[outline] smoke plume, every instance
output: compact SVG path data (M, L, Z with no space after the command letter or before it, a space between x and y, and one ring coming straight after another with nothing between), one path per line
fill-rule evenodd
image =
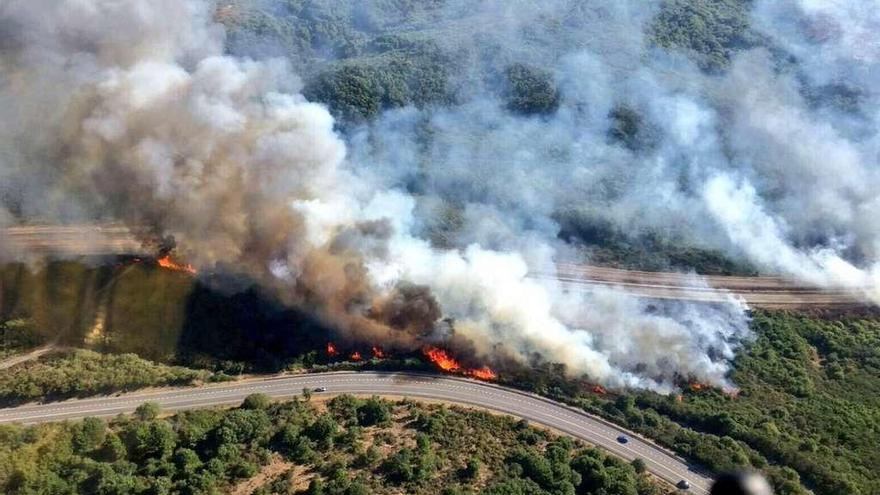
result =
M440 2L428 21L431 41L460 64L448 84L457 89L455 105L406 107L381 112L375 121L347 127L343 136L325 106L306 100L295 62L309 57L268 58L229 55L214 4L205 0L10 0L0 6L0 174L1 223L13 219L120 220L157 238L173 235L184 258L202 268L223 267L247 273L291 304L313 312L351 339L407 349L450 339L465 340L482 360L554 361L603 384L670 390L681 377L725 386L729 360L748 333L745 309L734 299L723 305L644 302L615 289L582 293L527 274L574 255L576 247L559 240L560 214L612 225L629 235L656 232L815 284L863 288L877 281L880 226L869 214L877 208L877 140L876 56L852 47L877 42L876 13L856 5L820 7L809 1L756 2L750 17L765 45L738 52L725 72L711 75L679 53L659 49L646 39L647 27L661 7L659 2ZM546 67L560 94L556 106L538 116L512 112L498 78L511 63ZM844 82L858 90L859 111L830 108L805 97L805 88L837 88ZM628 142L609 138L610 115L632 108L642 118L637 137ZM788 52L797 62L779 61Z

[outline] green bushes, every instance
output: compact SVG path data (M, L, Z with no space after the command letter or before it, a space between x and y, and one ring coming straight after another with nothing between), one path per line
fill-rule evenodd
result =
M56 399L135 389L152 386L173 385L184 385L209 378L209 372L157 364L142 359L132 354L115 355L101 354L84 350L77 350L68 355L46 357L14 366L0 374L0 402L9 404L44 398Z
M360 59L356 62L346 62L326 70L310 80L303 93L311 100L327 104L334 116L342 120L343 124L367 121L376 117L381 110L409 105L423 106L448 102L453 98L447 83L452 62L431 43L418 43L380 38L374 46L381 50L389 50Z
M749 29L749 12L752 0L666 0L649 29L649 39L655 44L664 48L683 51L691 56L704 69L711 71L721 70L728 66L734 50L754 46L757 42L757 37Z
M880 492L880 478L873 467L880 463L880 434L874 426L880 423L880 319L873 317L818 318L796 313L760 311L754 313L752 325L757 338L736 356L731 381L741 388L736 397L713 389L691 390L686 387L681 399L645 392L609 398L579 391L560 370L548 369L504 377L521 386L571 403L633 429L717 472L749 468L763 469L779 495L806 493L805 486L820 495L844 493L863 494Z
M356 66L345 66L336 70L328 72L322 74L306 88L306 96L311 100L326 103L335 116L347 121L358 122L375 118L381 107L385 88L381 87L373 71L367 68Z
M353 495L403 493L434 494L443 486L447 493L529 493L534 495L587 493L588 487L599 487L607 493L628 493L653 494L657 487L625 463L546 432L533 429L510 418L456 408L423 405L409 401L393 403L376 398L364 400L344 396L333 399L326 412L310 402L262 403L259 408L187 411L171 417L157 419L154 415L119 417L108 423L95 419L30 427L0 426L0 492L12 494L39 493L114 493L132 495L163 493L199 494L230 493L242 480L251 479L270 463L283 469L267 475L255 494L294 494L296 485L307 487L306 494ZM358 410L380 410L388 419L367 427L357 426ZM517 438L525 430L538 441L526 447ZM437 426L433 433L423 430L427 421ZM322 443L335 447L314 455Z
M506 80L506 90L505 97L508 109L515 112L527 115L548 114L555 112L559 106L560 96L550 73L539 69L519 64L513 64L506 68L505 72Z

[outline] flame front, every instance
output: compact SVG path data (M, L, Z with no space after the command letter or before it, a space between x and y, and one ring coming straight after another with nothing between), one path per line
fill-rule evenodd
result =
M372 349L372 353L374 358L379 359L384 359L386 356L385 352L379 347L377 346L373 346Z
M338 355L338 351L334 343L330 342L328 342L326 348L326 352L328 356L332 357Z
M492 380L497 378L497 374L491 370L488 366L484 366L477 369L469 370L468 374L476 378L483 380Z
M435 364L444 371L452 372L460 370L461 367L457 361L448 354L445 350L434 347L430 347L425 350L425 355Z
M360 361L362 360L362 356L360 352L356 351L351 354L350 359L353 361Z
M434 347L428 347L424 352L428 359L436 365L442 370L448 372L456 372L482 380L494 380L498 375L487 366L483 366L475 369L462 369L461 365L446 351L442 349Z
M194 275L198 272L192 265L179 263L173 260L170 255L165 255L157 260L158 265L163 268L176 271L186 272Z
M689 385L690 390L694 392L698 392L708 387L704 384L698 382L694 382Z

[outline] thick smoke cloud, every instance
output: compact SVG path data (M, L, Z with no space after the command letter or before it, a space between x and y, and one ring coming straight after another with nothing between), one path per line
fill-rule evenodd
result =
M814 284L860 288L877 280L880 228L871 213L877 209L877 61L870 51L852 49L878 42L868 7L858 3L756 2L751 18L767 46L739 52L723 74L706 74L681 55L651 47L644 35L660 4L640 1L602 2L445 2L436 19L436 44L460 57L458 104L441 108L404 108L385 112L375 121L339 135L326 108L303 98L297 71L282 61L241 59L224 54L224 31L213 22L214 6L204 1L10 1L0 6L0 189L8 218L68 220L121 219L154 235L174 234L187 259L203 267L224 266L247 272L294 304L312 310L350 338L410 349L448 338L465 339L481 359L551 360L605 384L670 390L682 376L723 385L733 351L748 335L746 315L737 302L721 306L644 302L617 291L576 292L555 282L526 276L574 253L558 236L560 214L605 221L631 234L662 231L692 245L716 249ZM494 77L512 62L549 68L561 96L558 110L527 117L510 111ZM609 138L610 114L622 105L639 111L648 133L640 150ZM857 109L841 109L809 96L844 86L857 96Z
M363 127L352 140L352 155L390 187L417 183L420 227L426 232L444 228L443 206L455 205L457 216L451 242L462 246L475 242L498 249L527 250L536 238L545 240L562 254L569 247L551 242L560 229L560 214L614 226L630 236L662 232L679 243L724 251L733 259L744 259L766 273L780 273L812 285L853 289L877 303L880 222L874 219L878 204L878 126L876 46L880 45L875 5L853 2L768 1L755 3L750 20L763 45L734 53L728 70L707 74L680 54L653 49L643 37L659 3L617 2L610 6L561 1L521 8L517 2L484 2L474 17L488 23L493 10L517 14L492 17L493 31L469 37L437 37L485 64L528 63L551 69L563 98L560 107L553 115L519 116L507 110L499 89L477 83L464 104L451 108L418 110L411 108L388 112L374 125ZM644 146L636 150L609 138L610 116L622 104L643 116ZM535 34L550 24L556 29L551 39L535 41ZM480 53L492 49L504 54L500 61L486 62ZM451 6L448 20L464 15Z

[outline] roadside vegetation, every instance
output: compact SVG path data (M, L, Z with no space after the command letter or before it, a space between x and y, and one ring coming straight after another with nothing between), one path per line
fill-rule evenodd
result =
M712 389L691 390L685 380L682 400L646 393L623 396L593 394L590 387L566 378L562 369L550 366L542 370L504 370L500 377L505 383L575 404L640 432L715 470L749 466L763 469L771 475L779 493L799 493L805 485L819 494L880 492L880 479L870 467L880 460L875 447L880 441L874 425L880 424L880 366L878 359L880 320L875 316L822 318L783 312L758 312L752 324L758 339L738 354L731 379L742 390L736 399ZM223 298L180 274L141 267L119 268L124 274L97 274L65 264L45 270L64 276L56 283L43 271L20 279L27 292L14 292L12 285L5 285L4 312L12 317L2 326L10 337L9 348L23 348L17 342L37 342L52 333L37 330L38 322L61 321L64 307L71 311L69 320L87 322L77 342L69 338L63 343L123 354L135 350L139 356L101 355L84 351L23 363L0 373L0 399L6 403L90 395L146 387L221 379L241 373L289 370L378 369L432 369L416 356L396 356L389 360L329 363L324 348L331 333L306 316L287 310L253 290ZM100 289L109 292L102 339L87 342L88 329L96 319L74 301ZM740 273L746 270L709 259L704 272ZM26 319L26 312L51 307L52 315ZM152 288L146 295L136 289L141 282ZM86 292L78 298L66 283ZM203 371L194 371L167 365L183 365ZM112 285L95 282L116 278ZM149 315L180 315L152 319Z
M219 378L210 372L154 363L143 359L133 354L111 355L85 350L76 350L68 353L43 356L36 360L24 362L0 372L0 404L7 406L34 400L56 400L125 391L154 386L186 385Z
M758 338L737 356L730 380L740 388L737 395L682 382L683 394L664 396L645 392L622 395L602 395L563 377L561 368L549 367L541 371L503 377L506 382L576 405L641 433L715 471L749 468L761 469L768 475L778 495L807 493L805 487L820 495L849 494L871 494L880 492L880 479L875 468L880 459L880 432L876 427L880 422L880 319L874 316L818 317L795 313L762 311L754 313L753 328Z
M25 427L0 425L0 489L4 493L102 494L213 493L344 495L407 493L418 494L586 494L657 495L669 492L633 466L565 437L560 437L510 418L456 407L340 396L322 404L307 400L274 403L257 394L246 399L241 407L228 410L195 410L163 418L155 406L141 405L133 416L116 418L108 423L98 419Z

